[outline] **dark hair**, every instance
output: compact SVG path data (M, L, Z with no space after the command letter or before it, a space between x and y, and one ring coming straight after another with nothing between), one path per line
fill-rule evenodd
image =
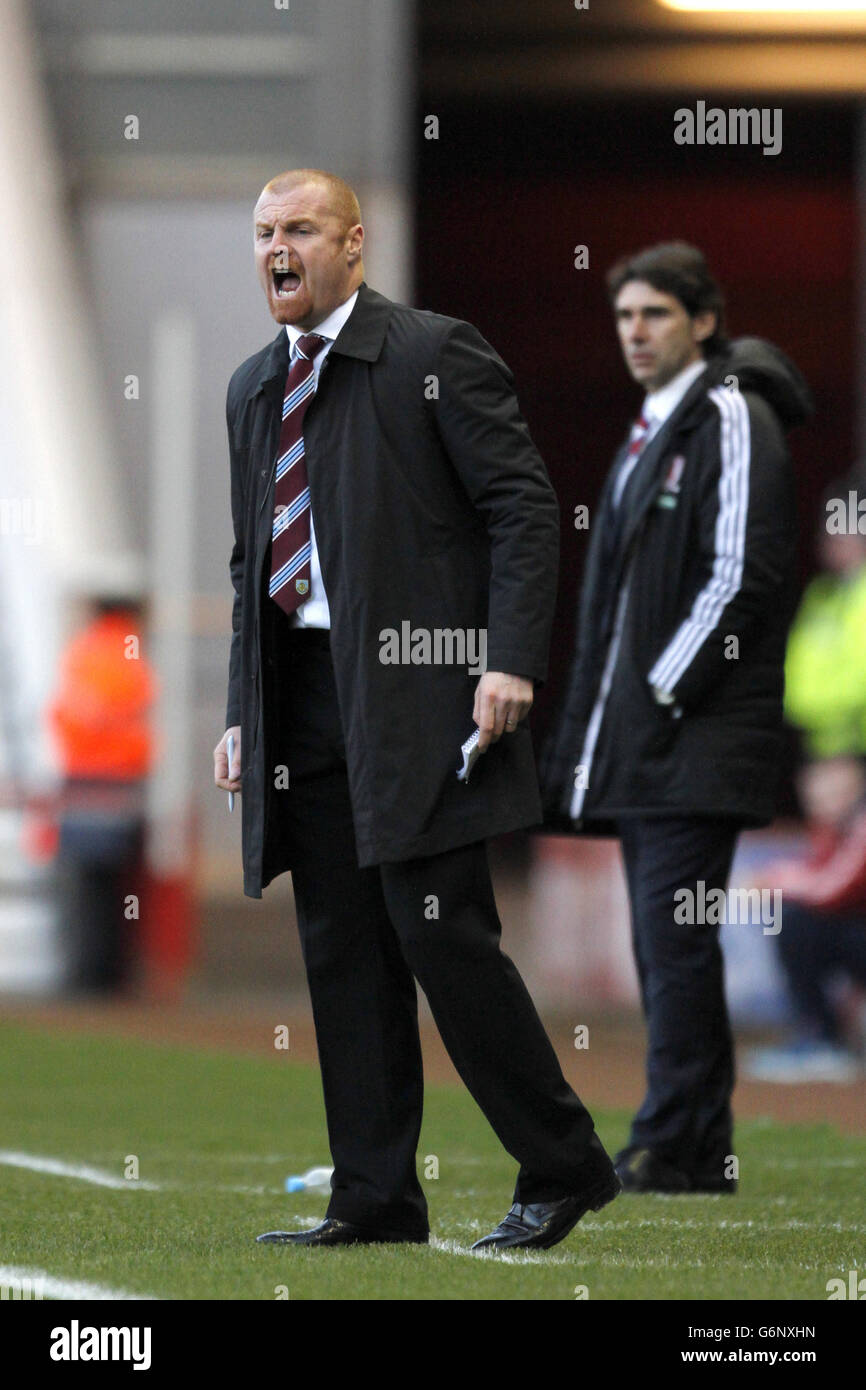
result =
M710 272L703 254L699 249L685 242L675 241L658 244L618 260L607 273L606 280L610 299L612 304L626 283L636 280L644 281L660 292L670 294L679 300L691 318L709 310L716 314L716 327L712 335L701 344L705 357L726 349L727 341L724 332L724 300L722 291Z
M102 617L114 614L127 613L134 617L142 617L145 605L141 598L106 592L96 594L91 597L91 609L95 616Z

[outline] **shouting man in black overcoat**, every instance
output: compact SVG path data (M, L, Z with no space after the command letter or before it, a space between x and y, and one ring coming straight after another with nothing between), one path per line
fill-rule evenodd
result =
M515 398L511 372L482 336L467 323L393 303L365 285L358 200L344 181L322 171L296 170L276 177L263 190L255 209L255 258L278 336L233 373L227 400L234 544L230 569L235 592L226 729L214 753L216 786L242 793L244 889L253 898L279 873L290 869L316 1029L334 1171L327 1217L311 1232L268 1232L260 1241L319 1245L428 1240L427 1206L415 1171L423 1091L415 980L421 984L454 1065L519 1169L511 1211L477 1247L551 1246L620 1188L589 1114L567 1083L521 978L502 951L485 840L539 821L540 803L528 724L534 684L545 678L558 563L558 505ZM476 725L482 754L467 781L457 780L460 748Z

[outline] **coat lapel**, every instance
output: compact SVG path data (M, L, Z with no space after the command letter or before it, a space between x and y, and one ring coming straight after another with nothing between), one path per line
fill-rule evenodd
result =
M278 400L282 393L288 371L289 357L288 336L283 326L272 343L262 365L262 374L250 393L251 397L262 390L272 402Z
M259 518L271 488L275 470L282 402L288 370L289 355L288 336L282 328L263 365L263 374L253 394L262 394L266 400L269 422L267 446L269 465L269 475L261 494L258 510Z
M677 407L650 441L641 455L636 466L637 472L633 494L628 503L620 550L621 558L627 554L636 533L658 493L660 478L660 466L672 440L697 403L702 403L707 389L707 376L705 372L697 377Z
M330 349L329 356L335 354L371 362L376 361L380 354L394 306L392 301L371 289L362 281L354 308Z
M362 281L354 308L328 353L371 362L376 361L380 355L394 303L370 288ZM264 360L260 378L250 393L253 398L260 393L264 395L270 407L279 413L289 364L289 343L285 328L281 327ZM270 477L261 495L259 506L259 514L270 492L271 482ZM276 461L274 444L271 461L271 474Z

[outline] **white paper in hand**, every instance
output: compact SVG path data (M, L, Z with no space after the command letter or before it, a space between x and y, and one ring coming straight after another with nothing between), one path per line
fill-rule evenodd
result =
M476 728L472 735L463 743L460 750L462 762L460 767L457 771L457 778L467 784L470 774L481 753L478 745L480 734L480 730Z

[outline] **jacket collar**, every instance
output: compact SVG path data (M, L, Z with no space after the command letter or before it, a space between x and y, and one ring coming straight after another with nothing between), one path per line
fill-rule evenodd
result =
M354 308L331 348L330 352L370 362L378 360L394 305L392 301L367 286L366 282L362 282Z
M353 310L334 342L329 355L335 353L369 362L376 361L380 355L394 303L362 282ZM264 357L260 376L249 394L253 396L262 390L270 396L283 388L288 370L289 355L288 336L282 326Z
M677 432L685 425L693 423L695 407L706 409L706 393L714 383L705 371L699 375L691 385L676 408L648 443L638 462L638 476L636 480L639 490L633 498L623 525L621 555L625 555L633 537L657 494L659 465Z
M253 385L249 393L250 398L263 391L270 397L283 390L288 371L289 357L288 337L282 325L277 335L265 354L259 379Z

